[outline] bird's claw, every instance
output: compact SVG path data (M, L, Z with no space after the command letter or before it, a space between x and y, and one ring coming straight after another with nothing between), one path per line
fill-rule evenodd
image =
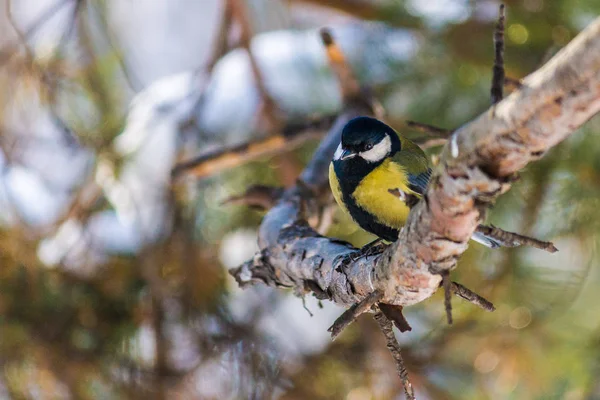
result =
M348 254L344 255L341 261L341 267L344 268L350 264L355 262L362 258L363 258L379 254L388 246L384 244L379 242L377 243L372 243L365 246Z
M347 266L361 258L361 249L354 251L343 256L340 265L342 269L345 269Z

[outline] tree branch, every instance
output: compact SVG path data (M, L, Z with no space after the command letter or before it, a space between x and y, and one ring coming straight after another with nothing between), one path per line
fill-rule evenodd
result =
M494 226L479 225L475 231L482 233L491 238L501 243L505 247L516 247L525 245L553 253L557 252L558 250L553 243L539 240L534 238L503 230Z
M564 139L600 110L600 18L593 23L543 67L523 80L523 86L474 120L458 129L444 150L423 200L413 208L397 242L387 248L382 254L363 258L345 265L342 261L354 249L346 243L320 235L303 222L307 217L302 210L303 192L297 186L287 189L279 203L264 217L259 232L259 245L261 252L251 260L231 272L242 286L258 281L273 286L294 287L298 293L314 292L317 297L331 300L341 305L350 306L359 302L377 289L383 293L382 303L405 306L420 302L430 297L440 286L442 272L453 270L461 254L466 250L469 239L483 219L488 205L510 186L511 176ZM341 130L350 117L370 111L367 107L356 104L348 107L335 123L301 176L305 185L312 189L321 189L327 185L327 167L340 138Z
M464 299L481 308L486 311L495 311L495 308L493 304L481 296L477 294L460 284L452 281L451 285L451 289L454 294Z
M323 28L320 32L321 40L325 47L329 64L337 78L340 88L342 96L345 99L356 97L361 90L360 84L354 75L344 55L339 46L335 42L329 29Z
M360 315L370 310L372 306L376 304L381 299L384 294L379 291L374 291L360 302L355 304L344 312L340 317L338 317L332 326L328 330L331 334L333 340L349 325Z
M203 152L195 157L177 164L172 171L172 177L177 178L183 174L187 174L199 178L209 176L233 167L238 166L259 158L279 153L285 150L297 148L308 141L322 137L327 130L332 124L336 117L327 115L300 123L290 122L277 134L258 138L241 144L220 147L216 149Z
M248 5L244 0L226 0L226 7L230 8L233 16L240 26L240 37L241 45L246 51L248 55L251 69L256 87L259 93L262 102L259 116L264 117L267 125L266 130L271 133L276 131L282 126L282 112L270 94L265 82L264 76L251 48L251 41L254 33L247 9Z
M386 345L391 354L396 364L398 374L402 382L406 397L409 400L414 400L415 398L414 390L410 381L408 375L401 352L400 346L397 341L393 332L392 323L382 312L379 312L374 315L374 318L378 324L386 340Z
M503 91L505 83L504 54L504 34L505 12L505 7L502 3L499 8L499 15L494 34L494 58L493 73L491 89L491 96L492 104L495 104L502 100L503 96L504 96Z

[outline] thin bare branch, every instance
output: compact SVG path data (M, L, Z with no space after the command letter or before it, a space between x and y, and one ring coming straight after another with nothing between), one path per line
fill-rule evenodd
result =
M19 43L23 46L29 59L33 59L34 57L33 53L27 42L27 37L20 28L16 22L13 15L12 8L12 0L5 0L5 12L9 22L11 26L15 32L18 38Z
M505 9L504 3L499 6L499 14L497 23L494 34L494 55L495 53L494 61L492 82L491 89L491 96L492 104L496 104L503 99L503 90L505 82L504 57L504 27L505 17L504 13Z
M26 58L28 65L34 72L45 89L44 94L47 101L48 111L52 120L61 133L65 141L69 145L74 146L78 144L78 139L69 126L59 115L55 101L60 82L58 78L48 71L61 62L61 52L72 34L81 8L82 0L74 0L74 5L69 23L63 32L58 42L53 56L47 63L48 65L44 68L40 67L37 63L34 52L30 47L27 41L31 28L26 32L22 31L14 19L12 13L12 0L7 0L5 4L5 9L9 22L16 33L18 38L18 44L25 49ZM47 13L49 19L63 7L64 3L58 3L56 7L52 7Z
M321 39L325 47L327 56L330 66L335 74L339 83L343 99L349 99L354 98L360 95L361 89L360 85L356 78L343 53L338 44L334 40L330 30L324 27L320 32Z
M396 340L390 320L381 312L377 312L374 316L374 318L378 324L380 329L386 340L386 345L392 356L396 364L398 374L401 380L406 396L407 400L414 400L415 398L414 390L410 381L401 352L400 346Z
M379 303L377 306L384 314L389 320L393 322L397 329L401 332L411 331L412 329L408 322L405 318L403 314L403 307L401 306L391 305L383 303Z
M442 286L444 290L444 302L446 315L448 324L452 325L453 321L452 313L451 296L452 292L449 271L445 271L441 274L442 276Z
M15 25L12 19L10 0L7 0L5 7L8 16L18 36L17 42L6 46L2 49L0 49L0 66L4 65L7 62L15 55L20 44L27 42L27 39L33 35L51 18L61 9L68 4L73 3L73 0L67 0L59 1L46 9L26 30L22 31Z
M495 307L491 302L479 295L460 284L456 282L451 282L451 289L454 294L476 305L486 311L490 312L495 311Z
M359 302L353 305L348 309L339 317L336 320L328 330L331 334L333 340L335 340L342 331L364 313L370 310L372 306L379 302L383 296L382 291L374 291Z
M266 130L270 132L275 131L281 126L282 120L281 111L270 94L265 84L265 79L256 59L253 54L251 47L251 40L253 36L253 29L248 14L246 1L242 0L226 0L234 18L238 23L241 29L241 38L240 36L241 45L246 51L248 55L255 83L260 95L262 102L262 108L260 113L265 119L267 123Z
M485 234L485 235L494 239L499 242L505 247L516 247L525 245L553 253L557 252L558 250L553 243L539 240L535 238L511 232L503 230L494 226L479 225L476 230L478 232Z
M233 20L233 8L230 0L222 0L222 13L221 18L215 38L211 54L208 59L206 66L206 70L210 73L221 58L229 49L229 45L228 40Z
M194 158L177 164L172 171L172 177L176 178L184 174L188 174L199 178L208 176L243 164L261 157L277 154L293 149L312 139L320 138L336 119L337 115L329 115L312 119L301 123L289 122L283 126L277 134L270 132L263 133L260 138L241 144L209 151ZM376 110L377 102L373 101L367 90L363 90L358 83L340 48L336 44L329 30L323 29L320 34L326 49L329 62L340 84L341 93L345 103L350 107L357 106L367 110L373 114ZM232 6L239 7L236 0L225 0ZM262 82L262 77L257 77L257 82ZM245 15L243 10L236 13Z
M325 116L300 123L291 122L277 135L267 136L263 134L261 138L229 147L223 147L203 153L191 159L177 164L172 171L173 179L185 174L197 177L206 177L260 158L296 148L310 140L321 138L335 120L335 116Z

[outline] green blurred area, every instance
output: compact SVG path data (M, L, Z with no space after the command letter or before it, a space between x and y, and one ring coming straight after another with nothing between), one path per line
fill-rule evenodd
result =
M92 275L81 275L67 269L46 267L37 257L37 246L48 234L23 225L0 225L0 398L94 398L349 399L403 399L403 392L391 358L375 323L365 316L320 352L300 355L293 363L256 324L260 316L272 312L273 304L260 304L240 320L230 309L230 301L237 291L219 256L224 237L243 228L257 229L263 214L240 206L222 206L223 199L240 193L251 184L288 185L310 157L317 144L313 142L291 152L246 164L193 184L193 197L180 187L173 187L170 220L161 222L173 227L162 240L133 254L106 257ZM560 251L554 255L531 249L489 250L474 244L461 259L451 278L489 299L498 309L491 314L454 299L455 325L446 326L442 293L404 311L415 331L398 336L419 399L600 399L600 254L600 120L597 116L577 133L522 172L521 177L490 211L488 222L507 229L553 241ZM438 1L448 6L478 9L462 21L438 21L430 15L417 12L413 1L347 1L359 5L356 14L412 30L422 41L417 52L393 84L375 88L393 126L404 130L406 119L454 129L489 108L492 55L492 38L496 1ZM61 62L18 65L14 79L35 81L41 73L63 73L71 91L84 94L95 120L73 113L68 120L79 140L94 151L95 160L114 157L109 146L125 125L126 109L115 76L121 67L119 51L96 55L93 43L94 30L81 29L80 44L86 52L86 67L67 75ZM598 0L507 0L506 53L506 76L522 78L545 62L600 13ZM197 397L193 376L212 362L232 379L229 386L211 397ZM339 212L329 234L359 245L371 240ZM311 1L311 13L335 14L336 1ZM150 357L139 348L140 332L146 332L153 345ZM190 362L174 363L174 348L194 359ZM110 209L110 204L101 200L93 203L93 210ZM0 93L3 102L9 101L10 93ZM420 133L407 130L408 136L419 137ZM427 150L433 156L440 147Z

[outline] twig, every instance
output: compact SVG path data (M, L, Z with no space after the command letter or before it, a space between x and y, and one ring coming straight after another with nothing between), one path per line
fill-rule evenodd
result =
M361 87L338 44L334 40L330 30L327 28L323 28L320 32L321 40L325 47L327 56L330 66L337 78L341 91L342 97L345 99L349 99L357 97L361 91Z
M430 134L438 138L442 138L447 139L453 132L453 130L446 129L423 123L410 120L407 120L406 123L407 126L417 131L424 133Z
M267 155L271 155L290 150L314 138L320 138L333 123L339 115L329 115L312 119L307 122L296 123L291 121L283 127L280 134L270 135L263 133L262 138L229 147L206 152L186 161L177 164L172 171L172 178L177 178L185 173L199 178L209 176ZM354 103L359 107L373 110L375 103L369 95L367 90L362 90L356 79L341 50L335 43L328 29L323 29L320 34L326 48L329 62L339 82L344 100L347 104ZM228 4L239 0L226 0Z
M535 238L503 230L492 225L488 226L484 225L479 225L476 230L476 231L488 236L501 243L505 247L511 247L528 246L547 251L547 252L554 253L558 251L552 242L541 241Z
M389 320L393 322L396 327L401 332L411 331L412 329L408 322L405 318L403 314L403 307L401 306L392 305L383 303L379 303L378 306L380 310Z
M40 83L48 88L46 95L48 102L48 111L52 120L56 126L61 132L62 136L68 145L75 145L79 143L78 139L66 122L58 115L56 104L57 79L52 80L51 75L37 64L34 52L29 46L27 42L27 38L32 32L32 28L28 29L27 32L22 32L12 15L12 0L6 0L5 9L10 25L17 34L18 40L25 50L26 58L32 69L39 77ZM56 51L48 64L50 66L60 62L60 52L66 44L74 29L79 11L83 2L82 0L74 0L74 5L70 22L67 28L63 33L56 47ZM63 7L64 3L57 3L56 6L51 8L47 13L49 19Z
M451 289L454 294L489 312L495 311L495 306L489 301L460 284L452 281L451 285Z
M442 285L444 292L444 302L446 315L448 324L451 325L453 322L452 314L451 295L452 294L450 277L448 270L442 272Z
M504 13L505 7L502 3L499 8L499 15L494 34L494 48L495 52L491 90L491 96L492 104L495 104L501 101L503 97L503 91L505 75L504 64L504 25L505 17Z
M240 39L241 45L247 52L254 80L262 101L262 106L261 113L266 119L268 125L266 130L272 133L282 124L281 111L267 89L265 82L264 77L256 59L253 54L251 48L251 40L253 35L253 31L246 7L246 2L242 0L225 0L231 8L232 15L239 24L241 31Z
M328 330L331 334L333 340L335 340L339 334L362 314L370 310L372 306L379 302L383 296L383 291L375 290L359 302L353 305L348 309L339 317L336 320Z
M401 380L406 396L407 400L414 400L415 398L414 390L411 383L401 354L401 350L393 332L392 324L383 313L377 312L374 316L375 321L377 322L386 340L386 345L392 356L396 364L398 374Z
M306 300L305 296L302 296L302 305L305 310L306 310L310 317L312 317L314 316L312 312L309 309L306 304Z
M221 20L214 42L212 50L207 62L205 69L210 73L216 64L229 48L228 39L231 29L233 18L233 8L230 0L222 0L223 6Z
M51 18L61 9L67 4L73 2L73 0L64 0L58 2L47 8L45 12L35 21L31 25L31 26L22 33L19 29L15 29L17 34L19 37L16 43L10 44L1 49L0 50L0 67L7 62L15 55L18 45L34 34ZM10 5L8 0L7 0L6 9L10 13Z
M125 57L119 49L117 43L118 41L117 36L110 27L106 12L101 7L101 3L95 2L87 2L86 5L91 8L94 15L97 15L107 44L116 60L123 74L124 79L131 90L136 93L140 91L144 86L140 78L131 68L128 64ZM83 3L83 0L77 0L79 1Z
M336 116L325 116L300 123L291 122L281 130L281 134L257 139L230 147L224 147L201 154L191 159L177 164L172 171L172 177L176 178L184 174L188 174L198 177L205 177L246 163L261 157L274 154L296 148L310 140L320 138L333 122Z
M9 23L17 35L18 40L25 50L26 53L29 60L34 60L34 55L27 42L27 38L25 33L23 33L14 19L12 11L12 0L5 0L5 12L8 19Z

